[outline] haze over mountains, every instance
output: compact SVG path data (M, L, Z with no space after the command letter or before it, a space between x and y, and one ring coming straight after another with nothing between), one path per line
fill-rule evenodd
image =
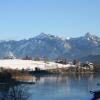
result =
M78 58L78 59L92 55L93 56L100 55L100 37L93 35L89 33L87 33L83 36L75 38L65 39L61 38L57 36L52 35L43 33L41 33L41 34L35 37L31 38L27 40L26 39L18 41L13 41L15 40L9 41L1 41L0 44L0 58L4 58L2 57L6 56L7 52L12 52L16 57L21 58L26 56L27 55L33 57L33 58L38 57L46 57L51 60L55 59L59 57L64 57L68 59L74 59Z

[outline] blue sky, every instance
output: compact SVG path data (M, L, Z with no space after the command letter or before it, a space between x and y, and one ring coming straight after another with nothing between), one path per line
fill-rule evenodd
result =
M75 37L83 35L87 32L100 36L100 0L0 0L0 38L1 40L8 39L6 40L13 39L20 39L32 37L37 35L41 33L42 32L56 35L66 37Z

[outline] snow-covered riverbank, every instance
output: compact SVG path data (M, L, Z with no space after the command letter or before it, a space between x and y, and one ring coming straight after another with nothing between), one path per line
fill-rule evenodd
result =
M28 70L26 69L33 70L34 72L35 68L38 68L42 70L52 69L61 68L74 67L74 65L68 64L66 64L66 65L53 62L46 62L46 63L43 61L37 61L29 60L15 59L1 59L0 62L0 67L7 69L17 69L22 70L20 69L24 69Z

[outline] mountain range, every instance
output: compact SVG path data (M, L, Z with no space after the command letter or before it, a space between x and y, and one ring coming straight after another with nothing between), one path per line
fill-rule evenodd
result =
M32 58L39 57L46 57L51 60L53 60L57 58L62 57L69 59L78 59L87 57L91 55L93 56L98 55L100 55L100 37L93 35L89 33L87 33L83 36L75 38L65 39L54 35L42 33L37 36L32 38L16 41L17 40L4 41L0 41L0 58L6 57L8 52L12 52L17 58L21 58L26 56L31 56Z

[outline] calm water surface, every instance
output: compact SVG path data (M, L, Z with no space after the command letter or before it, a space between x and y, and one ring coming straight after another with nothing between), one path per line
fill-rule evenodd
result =
M39 77L37 80L36 84L32 85L29 86L29 92L31 95L30 100L91 100L92 96L92 94L90 94L90 90L100 90L100 86L97 86L97 83L100 83L100 75L98 74L92 75L94 74L87 74L83 75L72 75L56 76L58 75L53 76L49 76Z
M52 75L39 77L31 76L25 76L24 74L24 77L16 77L20 80L27 81L36 81L36 83L35 84L27 85L28 84L24 85L28 87L25 91L29 98L28 100L91 100L91 99L93 96L93 94L90 94L90 90L96 91L94 90L100 90L100 78L100 74L85 74L77 75L73 74L71 75ZM3 91L1 92L0 93L2 93L4 91L8 91L9 89L9 87L7 86L5 87L4 85L4 89L0 84L0 91ZM98 84L99 82L99 85L96 84Z

